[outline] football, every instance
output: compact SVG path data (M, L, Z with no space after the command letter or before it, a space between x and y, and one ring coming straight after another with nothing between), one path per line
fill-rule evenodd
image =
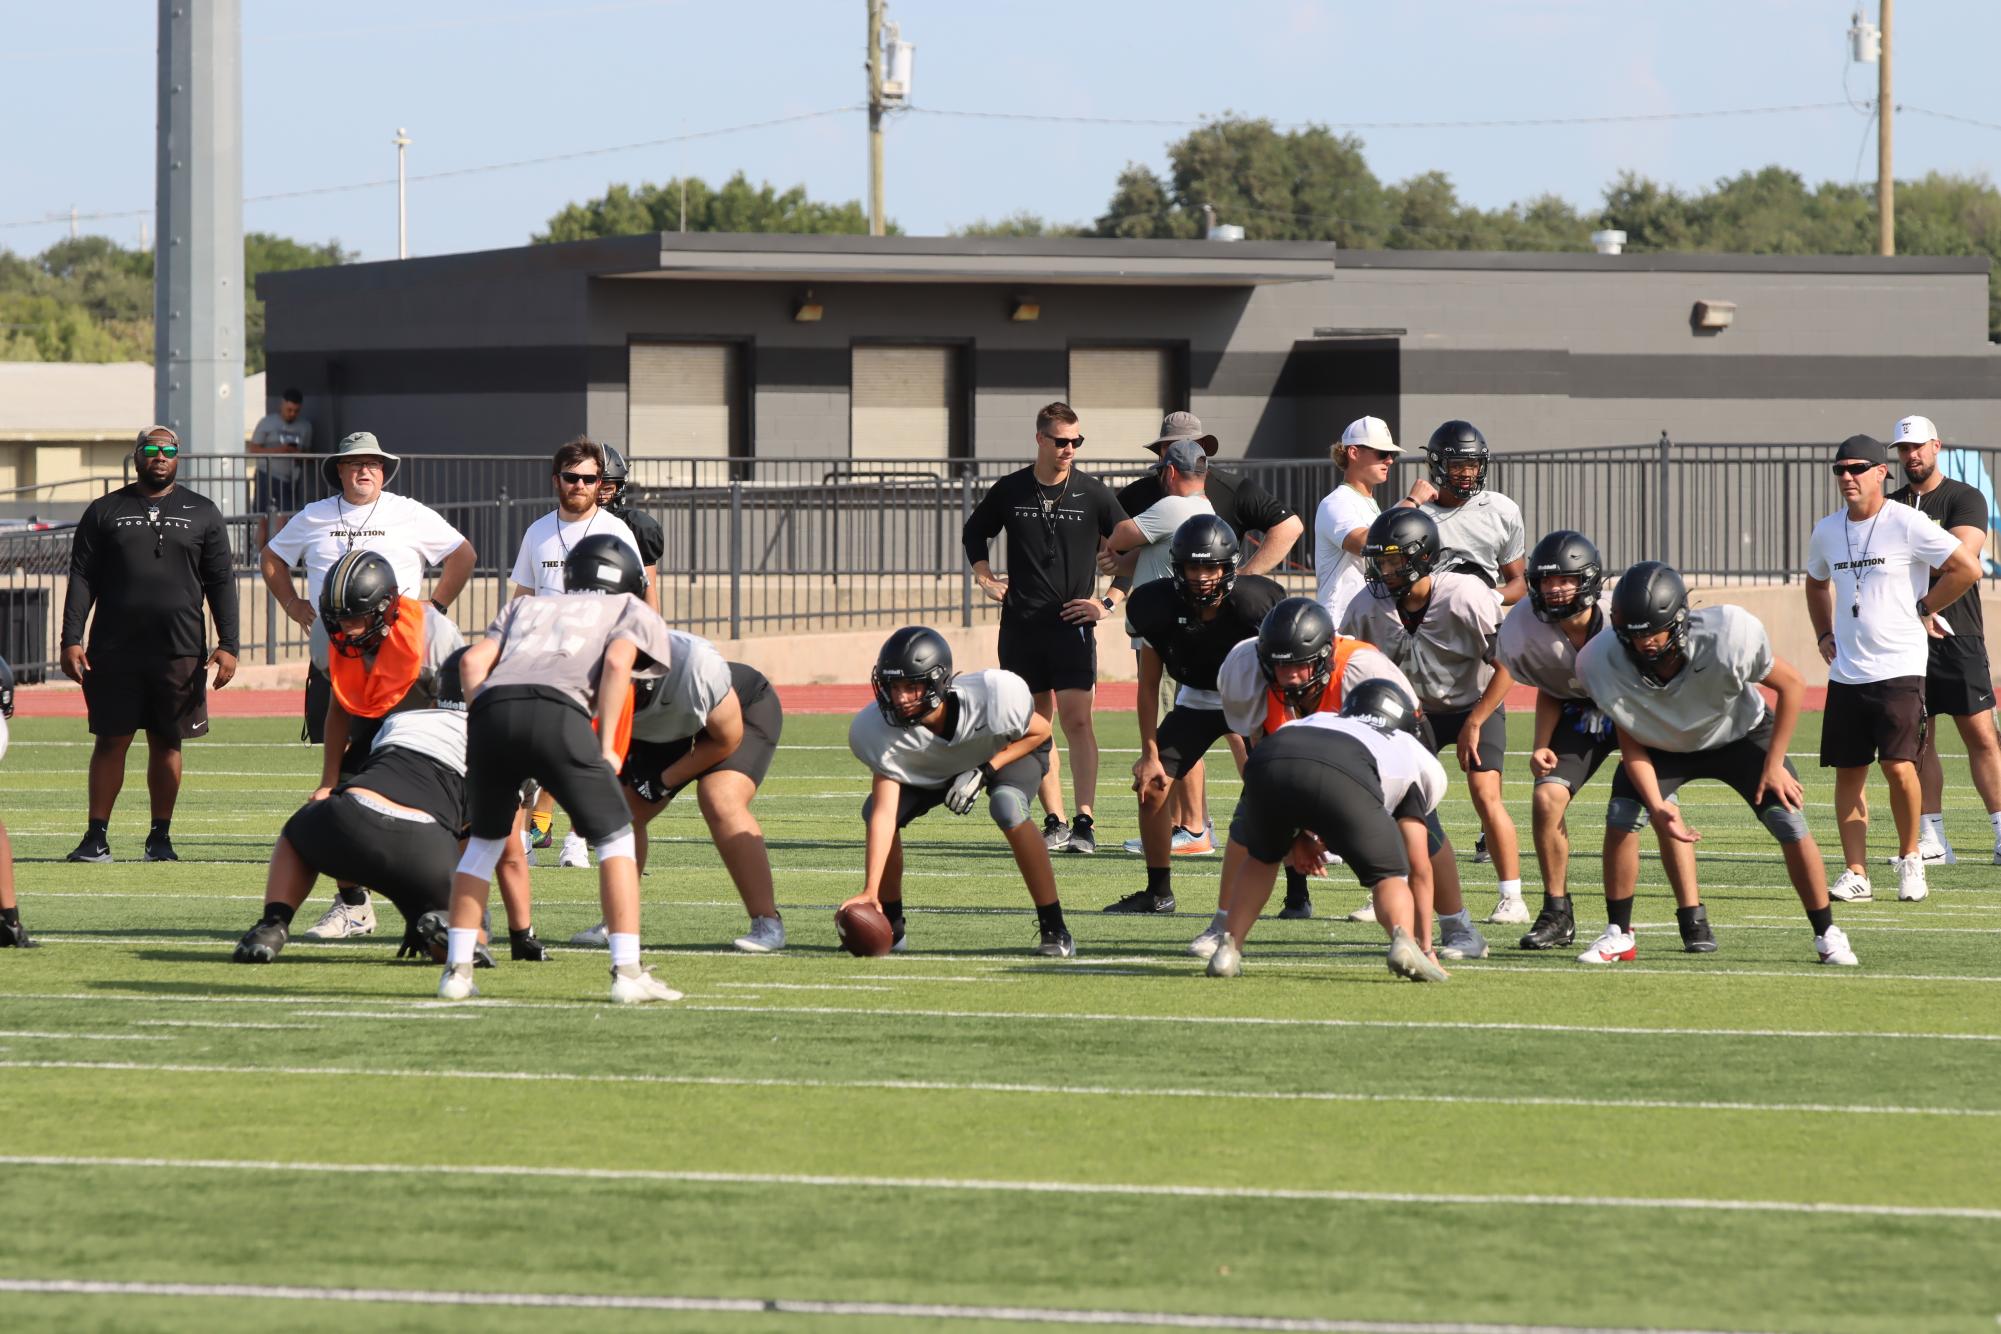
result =
M844 904L835 913L835 929L842 947L856 957L883 957L891 951L894 936L891 924L878 907L864 899Z

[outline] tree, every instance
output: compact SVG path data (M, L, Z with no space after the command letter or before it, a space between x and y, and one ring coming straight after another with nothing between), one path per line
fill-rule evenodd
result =
M550 219L546 230L530 238L536 244L682 230L685 199L685 231L699 232L807 234L867 234L867 216L858 200L835 204L810 201L802 185L780 192L768 182L754 188L740 171L716 190L699 178L676 178L657 186L644 183L636 188L623 184L611 185L603 196L565 207ZM892 224L887 228L893 235L899 230Z
M1028 210L1022 210L995 220L979 219L972 223L954 230L953 235L965 237L1072 237L1084 234L1084 228L1078 224L1060 224L1050 222Z

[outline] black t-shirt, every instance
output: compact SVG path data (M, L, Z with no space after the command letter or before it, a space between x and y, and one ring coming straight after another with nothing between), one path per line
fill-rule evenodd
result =
M617 517L623 520L633 534L639 548L643 566L651 566L657 569L660 558L664 552L665 539L662 527L654 518L640 510L628 507L615 512Z
M238 613L226 530L216 505L197 493L177 486L162 495L149 495L136 482L92 501L75 529L61 639L63 647L83 642L86 619L96 607L90 625L89 652L126 661L206 656L205 599L214 617L219 647L233 654L238 651Z
M1005 620L1059 622L1061 607L1069 601L1093 595L1098 577L1097 554L1101 542L1128 516L1108 487L1094 477L1073 470L1064 483L1047 487L1038 483L1031 465L995 481L966 523L963 536L969 563L990 559L989 543L1004 530L1008 540L1007 575L1009 588L1002 606Z
M360 767L342 781L335 791L359 786L392 802L428 813L441 827L458 837L466 822L464 777L422 752L394 745L370 750Z
M1239 576L1213 620L1205 621L1183 601L1171 578L1155 579L1137 589L1125 603L1130 628L1160 654L1168 674L1178 683L1198 689L1216 690L1219 669L1231 649L1247 638L1255 637L1266 614L1286 595L1282 586L1265 576Z
M1927 493L1917 493L1909 484L1890 493L1890 500L1912 505L1944 528L1973 527L1985 533L1988 527L1989 512L1987 502L1976 488L1951 478L1942 478L1937 486ZM1939 614L1954 636L1972 635L1975 643L1984 642L1984 619L1977 585ZM1938 581L1938 571L1934 570L1929 578L1932 585Z
M1242 545L1247 533L1265 533L1293 516L1293 512L1255 480L1212 465L1208 472L1204 492L1215 514L1230 526ZM1159 472L1155 469L1120 490L1115 498L1128 515L1142 514L1165 495ZM1120 577L1117 587L1130 588L1131 577Z

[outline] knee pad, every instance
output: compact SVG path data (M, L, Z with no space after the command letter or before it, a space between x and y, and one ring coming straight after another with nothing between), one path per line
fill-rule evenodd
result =
M485 882L490 882L508 841L507 837L497 838L484 838L474 837L469 839L456 869L458 873L470 875Z
M1636 833L1649 824L1649 815L1645 808L1638 800L1615 796L1609 800L1606 810L1606 823L1608 827Z
M1004 785L990 787L988 794L988 811L995 824L1005 833L1028 821L1032 815L1029 796L1016 788Z
M597 855L600 863L610 859L622 857L629 860L636 860L636 844L632 827L629 823L617 832L593 844L593 850Z
M1759 817L1776 840L1782 844L1798 843L1808 836L1808 828L1802 812L1775 804L1766 807L1759 812Z

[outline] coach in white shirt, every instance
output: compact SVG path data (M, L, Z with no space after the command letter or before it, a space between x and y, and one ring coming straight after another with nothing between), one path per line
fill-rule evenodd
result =
M1319 502L1314 527L1314 562L1318 598L1338 627L1347 606L1364 585L1361 551L1369 526L1381 512L1372 492L1386 482L1393 463L1402 452L1385 421L1370 415L1350 423L1330 452L1335 462L1343 467L1343 482Z
M1832 898L1864 902L1874 896L1866 874L1867 815L1863 792L1869 763L1878 759L1889 787L1898 840L1899 900L1921 900L1928 892L1918 847L1921 792L1916 766L1925 720L1925 688L1930 639L1946 632L1935 614L1974 586L1980 569L1959 538L1910 507L1888 503L1885 490L1890 450L1872 437L1856 434L1837 447L1833 470L1845 505L1814 525L1807 560L1806 601L1830 679L1822 729L1820 764L1836 770L1835 809L1847 871L1828 889Z
M552 483L558 507L531 524L524 535L511 574L515 597L566 592L564 568L570 550L586 536L609 534L626 544L645 563L635 536L625 522L599 505L600 486L605 472L602 446L586 437L578 437L557 448L552 461ZM658 590L650 583L644 596L648 606L658 612Z

